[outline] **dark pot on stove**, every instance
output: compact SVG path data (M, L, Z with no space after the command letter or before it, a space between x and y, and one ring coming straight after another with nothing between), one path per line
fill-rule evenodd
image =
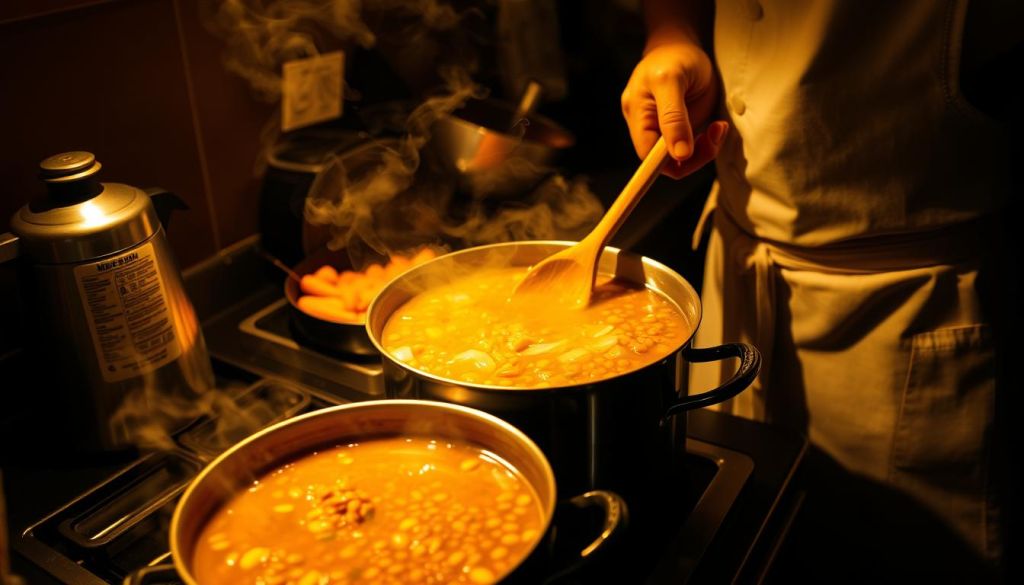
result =
M379 293L367 311L367 332L382 354L386 393L391 398L421 398L462 404L489 412L517 426L539 444L553 465L559 486L571 492L600 488L613 490L625 497L635 517L646 512L643 504L658 505L678 487L675 479L685 473L682 440L685 436L685 417L679 414L729 399L748 387L759 371L760 355L753 346L736 342L709 348L692 347L692 336L660 361L637 370L590 383L554 388L521 389L448 380L416 369L387 354L381 342L384 325L397 309L418 292L475 269L498 266L528 266L573 243L569 242L534 241L488 245L445 255L409 271L392 281ZM646 285L674 301L694 332L701 320L701 300L691 285L676 272L653 260L608 247L600 259L599 272ZM697 395L679 396L684 362L715 361L739 357L739 366L733 377L719 387Z
M321 351L353 357L377 356L377 351L366 334L366 330L362 323L345 323L325 320L310 315L301 310L298 305L298 300L302 293L299 282L290 276L285 281L284 288L285 296L289 304L290 327L304 343ZM325 247L315 252L293 267L292 272L299 277L316 272L321 267L327 265L340 271L354 269L345 250L332 251Z

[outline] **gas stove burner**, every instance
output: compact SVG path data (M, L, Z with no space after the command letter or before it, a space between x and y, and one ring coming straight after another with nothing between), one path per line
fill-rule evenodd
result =
M359 365L366 365L370 366L379 365L380 359L379 355L361 355L344 351L320 341L314 336L306 334L290 314L288 320L288 328L292 338L302 346L330 358ZM265 327L265 324L260 324L259 327Z
M219 421L205 416L174 436L176 447L170 451L147 454L30 527L14 543L15 549L45 568L53 576L65 583L121 583L125 577L153 563L162 561L168 554L168 532L174 507L180 495L205 464L239 440L265 427L297 414L340 403L285 384L264 380L247 388L234 399L236 415Z
M172 569L155 567L169 562L168 537L170 518L178 498L206 461L218 454L225 442L209 432L215 421L206 418L177 436L178 449L145 456L31 526L13 543L17 551L46 569L54 577L64 583L113 584L133 575L134 583L180 583ZM630 530L602 562L589 568L616 582L635 582L638 565L655 573L666 572L685 581L712 541L749 479L755 465L748 456L705 442L690 440L687 445L687 467L692 470L686 486L681 486L680 510L654 529ZM262 380L237 400L239 407L259 410L254 427L235 431L249 433L298 412L307 412L336 403L323 396L311 395L301 389ZM581 574L581 583L590 580Z
M237 321L238 327L212 331L208 339L223 335L232 338L232 342L225 346L226 352L221 358L261 374L295 381L304 385L322 389L338 397L350 400L384 397L383 371L379 358L354 357L312 346L293 330L287 299L279 298L260 308L254 313Z

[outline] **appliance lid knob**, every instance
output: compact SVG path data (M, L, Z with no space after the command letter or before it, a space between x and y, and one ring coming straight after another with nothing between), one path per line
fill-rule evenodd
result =
M92 153L84 151L73 151L55 155L47 158L40 163L40 178L45 182L50 184L77 181L94 175L101 169L101 165Z

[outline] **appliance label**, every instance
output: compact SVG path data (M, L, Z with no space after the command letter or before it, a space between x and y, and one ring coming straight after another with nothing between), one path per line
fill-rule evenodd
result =
M166 301L164 284L160 275L152 242L148 242L124 254L93 263L76 266L74 272L103 377L106 382L115 382L150 372L178 358L181 352L172 315Z
M282 79L281 124L282 131L287 131L321 122L338 118L342 115L344 54L340 50L312 57L284 62Z

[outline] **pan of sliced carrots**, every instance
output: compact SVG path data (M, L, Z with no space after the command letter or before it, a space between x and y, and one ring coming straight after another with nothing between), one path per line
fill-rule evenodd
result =
M354 269L344 250L338 251L322 250L309 256L293 269L298 280L289 276L285 283L285 295L291 306L292 325L306 342L321 349L355 355L369 356L379 354L367 335L364 325L367 307L379 291L390 281L410 268L424 263L436 257L437 253L432 248L425 247L404 253L395 253L380 262L367 265L361 270Z

